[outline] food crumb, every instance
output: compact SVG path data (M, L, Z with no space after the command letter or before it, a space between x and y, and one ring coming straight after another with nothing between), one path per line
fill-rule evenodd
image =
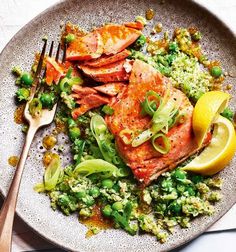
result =
M45 149L49 150L51 149L56 145L57 141L56 137L52 135L48 135L50 136L45 136L43 139L43 145Z
M24 115L24 111L25 105L23 104L24 105L19 105L16 109L14 113L14 122L18 124L23 124L25 122Z
M226 89L227 90L231 90L232 89L232 85L231 84L227 84Z
M163 27L162 23L157 23L155 27L154 28L155 32L160 33L162 31L162 27Z
M155 11L152 9L148 9L146 12L146 19L148 20L152 20L153 19L155 15Z
M19 159L19 157L17 156L10 156L8 159L8 164L12 166L12 167L16 167L18 163Z

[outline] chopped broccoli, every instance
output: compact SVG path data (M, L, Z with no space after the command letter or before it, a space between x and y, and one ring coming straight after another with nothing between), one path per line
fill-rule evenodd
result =
M228 106L227 108L225 108L223 112L222 111L221 115L231 121L233 121L234 113Z
M179 52L179 50L178 43L174 41L175 42L171 42L169 45L169 50L171 53L175 53Z
M12 73L18 77L20 77L22 74L23 73L21 68L18 66L14 66L12 69Z
M74 159L77 165L78 163L79 165L84 149L85 145L85 141L84 140L76 139L75 140L72 146L72 150L74 155Z
M134 47L136 50L140 50L140 48L141 48L145 45L146 41L146 37L142 34L140 36L136 41L134 45Z
M30 91L28 89L24 88L19 88L16 93L16 95L17 99L21 102L22 101L26 101L28 100L30 95Z
M75 108L75 102L73 98L74 97L72 97L65 92L62 92L61 95L61 97L63 101L69 109L71 109Z

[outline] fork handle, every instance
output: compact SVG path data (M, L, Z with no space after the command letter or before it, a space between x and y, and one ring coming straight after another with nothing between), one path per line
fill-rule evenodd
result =
M16 205L21 179L22 176L25 163L29 150L31 144L37 129L36 127L32 127L30 126L28 130L27 134L23 148L20 158L20 159L15 172L14 177L10 186L9 191L7 195L1 210L0 215L0 251L9 252L11 251L12 231L15 211Z

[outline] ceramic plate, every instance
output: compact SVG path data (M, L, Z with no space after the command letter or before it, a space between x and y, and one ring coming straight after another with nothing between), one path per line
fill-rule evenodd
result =
M236 39L229 29L214 16L204 9L190 1L180 0L170 1L166 0L163 5L157 0L119 0L113 1L103 0L93 1L79 0L69 0L60 3L48 9L33 20L15 35L0 55L0 137L1 141L0 150L0 190L2 194L6 194L15 169L8 165L8 156L19 155L24 141L24 136L21 130L21 126L14 123L13 116L16 107L13 98L16 89L11 71L12 66L17 65L28 70L33 60L35 51L40 51L42 44L41 38L45 35L54 40L59 38L61 23L69 20L80 25L85 29L89 29L94 26L99 26L106 22L114 22L121 23L132 20L138 15L144 15L147 8L153 8L156 12L155 18L147 25L147 32L158 22L162 22L164 30L172 31L177 27L197 26L203 34L203 50L209 55L210 59L220 59L225 71L229 71L236 63ZM159 251L168 250L187 242L200 234L223 215L236 201L236 158L220 175L224 180L222 192L224 197L216 206L216 213L211 217L205 217L197 218L189 229L176 229L176 231L164 245L159 244L154 236L142 235L131 236L120 230L111 230L103 231L89 239L85 239L86 227L79 223L76 215L66 217L58 211L52 211L48 197L34 192L33 187L37 182L41 181L44 170L41 161L44 150L41 143L42 137L51 131L53 126L40 130L37 134L30 150L21 185L17 207L17 214L31 227L39 234L57 245L70 250L77 251ZM236 105L236 84L230 92L233 96L231 103ZM66 149L63 159L64 164L68 163L70 149ZM227 77L225 84L233 83L233 78ZM59 144L65 142L65 138L60 135Z

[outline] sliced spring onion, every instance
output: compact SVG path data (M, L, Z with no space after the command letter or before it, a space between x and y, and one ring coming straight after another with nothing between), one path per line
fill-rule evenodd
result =
M112 163L112 160L111 155L110 155L108 146L110 142L107 138L106 136L108 133L107 125L102 116L95 114L97 115L92 116L90 124L90 127L91 131L97 142L102 155L107 162Z
M178 112L181 102L181 100L177 98L173 99L169 99L170 89L169 84L167 88L167 89L163 98L162 100L160 97L160 104L158 108L154 111L152 119L152 123L151 127L140 134L136 137L134 139L132 142L132 147L136 147L142 144L150 139L157 133L161 131L165 134L167 134L169 130L169 128L173 126L174 120L175 117ZM150 113L151 104L147 102L146 103L146 108ZM154 94L150 91L146 92L153 95Z
M86 160L76 166L74 172L74 176L76 177L79 175L84 176L88 176L95 173L99 173L99 176L102 178L117 177L120 175L119 169L114 165L108 162L101 159L92 159L90 160Z
M132 130L128 129L122 129L124 130L120 131L119 135L124 143L127 145L131 144L133 140L134 132Z
M79 164L81 160L82 155L85 147L85 141L80 139L76 139L73 144L72 149L73 150L75 154L74 155L74 159L77 165L78 164Z
M162 154L166 154L170 151L170 147L171 147L170 141L168 137L162 133L158 133L152 137L152 144L156 151L160 152ZM162 138L163 144L165 146L162 146L156 143L156 141L158 138Z
M71 89L72 86L75 85L80 85L84 82L83 81L80 77L76 77L70 78L65 77L62 79L61 80L59 84L61 92L63 92L70 93Z
M42 104L39 98L34 98L30 101L29 106L29 113L30 113L32 117L40 117L42 112Z
M169 121L176 112L175 103L170 101L160 110L159 109L154 113L152 121L152 127L142 132L141 134L134 138L134 139L132 142L132 147L136 147L142 144L152 138L157 132L162 131L165 133L167 133L169 128L168 127L168 123Z
M95 138L102 134L106 133L107 127L106 123L102 116L101 116L97 114L96 114L94 115L93 115L91 119L90 126L92 132Z
M103 112L107 115L113 115L114 113L114 109L108 105L104 105L102 109Z
M42 183L37 184L33 187L36 192L40 192L49 191L55 188L55 187L61 178L62 178L63 174L60 164L60 157L55 155L52 160L47 167L46 170L44 174L44 182Z
M45 190L49 191L55 188L60 177L62 171L60 163L60 159L59 156L55 156L49 164L47 168L46 169L44 176L44 184Z
M134 138L134 139L131 144L133 146L131 147L136 147L142 144L150 139L154 136L155 132L153 131L151 130L153 129L148 129L144 131L141 134Z
M67 79L68 78L70 78L73 70L72 66L71 68L70 66L66 74Z
M170 119L175 114L179 107L177 105L175 101L171 100L170 100L164 105L166 106L162 106L162 108L159 107L155 113L154 113L152 121L153 124L159 124L159 123Z
M44 183L39 183L35 185L33 189L37 192L40 193L41 192L45 192L45 188Z
M90 126L91 131L97 142L101 155L104 159L105 160L112 165L117 168L117 176L123 177L129 175L129 170L128 170L126 165L118 155L116 149L115 145L112 141L111 134L108 130L106 123L101 115L94 114L91 119Z
M145 100L141 103L142 109L141 113L144 115L149 114L147 115L153 116L158 106L161 102L161 96L157 93L153 91L148 91L145 96ZM150 98L154 98L154 100L150 100Z

